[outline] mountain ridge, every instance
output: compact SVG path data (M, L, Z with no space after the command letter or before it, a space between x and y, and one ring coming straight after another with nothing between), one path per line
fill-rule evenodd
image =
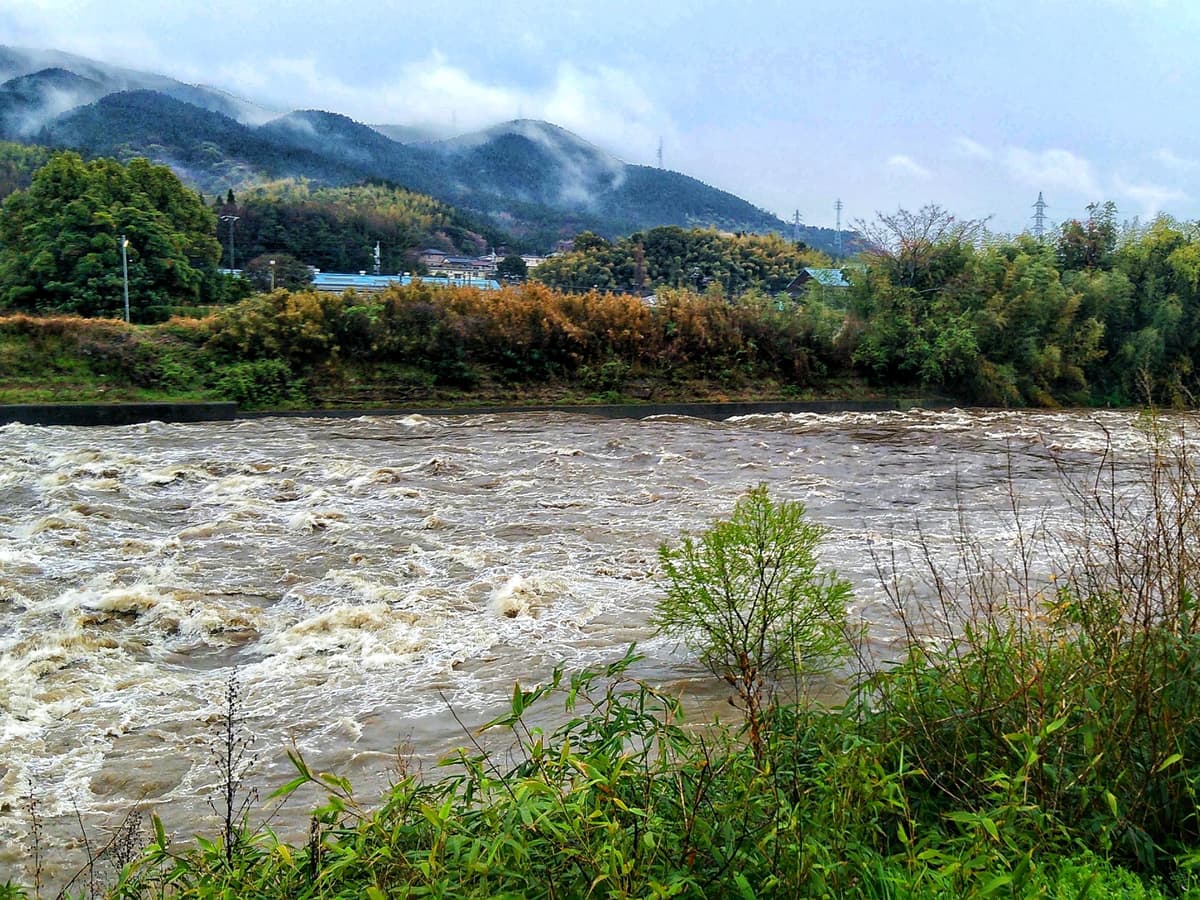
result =
M442 140L397 140L390 136L418 138L421 130L363 124L337 112L307 109L277 114L231 94L56 51L30 51L0 45L0 119L0 135L26 143L33 142L126 158L139 154L169 166L202 191L240 190L277 177L299 177L336 186L366 181L385 181L427 194L483 218L528 243L548 244L586 229L609 236L662 225L713 227L723 230L790 234L792 228L774 215L734 195L679 172L629 164L554 123L522 118ZM827 229L801 229L811 245L830 250L833 233ZM48 105L58 81L68 87L57 100L61 110ZM82 102L70 106L71 92Z

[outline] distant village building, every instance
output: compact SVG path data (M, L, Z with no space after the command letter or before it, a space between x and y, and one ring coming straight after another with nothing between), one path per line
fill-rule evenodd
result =
M426 264L431 274L444 276L452 278L468 278L485 276L495 272L495 260L490 256L479 257L445 256L439 264Z
M834 289L844 289L850 287L843 269L835 268L828 268L806 267L786 287L787 293L793 296L798 296L804 293L815 283L823 288Z
M370 293L382 292L393 285L407 285L417 281L434 286L449 287L471 287L483 290L500 290L500 283L494 279L474 276L453 277L446 275L412 276L408 275L377 275L321 272L313 276L312 288L318 291L332 293L342 293L348 290Z
M417 256L419 262L423 265L430 268L441 265L449 255L445 252L435 248L428 248L419 252Z

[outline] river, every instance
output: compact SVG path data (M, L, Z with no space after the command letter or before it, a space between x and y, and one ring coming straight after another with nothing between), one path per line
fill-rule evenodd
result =
M900 629L876 570L895 548L902 562L925 541L940 554L964 525L992 552L1011 553L1016 533L1011 511L1015 496L1026 522L1069 520L1062 473L1093 471L1107 448L1132 462L1144 451L1147 437L1134 413L908 412L762 415L715 422L679 417L618 421L555 413L341 419L271 418L222 423L83 428L12 425L0 428L0 876L29 879L29 797L34 796L52 881L80 863L76 811L97 834L137 803L157 809L181 838L204 821L215 778L211 749L230 673L236 671L258 757L251 778L266 791L288 779L283 749L294 744L316 766L346 774L367 798L385 783L399 745L430 762L466 740L454 715L470 728L496 714L517 680L533 683L560 663L573 667L616 659L632 641L646 657L636 671L700 706L719 705L723 693L679 648L655 637L647 620L658 593L656 548L729 512L746 488L765 482L773 496L804 501L812 517L830 528L823 559L855 585L850 617L867 625L872 653L886 656Z

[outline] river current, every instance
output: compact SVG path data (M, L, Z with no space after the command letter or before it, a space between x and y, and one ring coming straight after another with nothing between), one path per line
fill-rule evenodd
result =
M745 489L765 482L774 497L801 500L829 532L822 557L856 588L850 615L866 624L874 650L885 655L900 627L878 579L878 560L951 545L965 520L976 538L1001 555L1014 544L1013 501L1042 522L1067 516L1062 473L1094 470L1106 450L1137 459L1147 441L1136 415L1125 413L911 412L763 415L714 422L681 417L617 420L558 414L336 419L271 418L224 423L87 428L7 426L0 430L0 880L28 877L30 795L62 875L79 862L77 814L100 831L136 803L156 809L183 839L204 819L216 777L211 750L229 676L236 670L258 756L252 776L265 793L288 778L284 748L294 745L316 766L348 775L365 799L385 783L399 745L430 762L466 741L463 730L496 715L517 682L534 683L560 663L572 667L614 660L634 641L645 656L636 673L682 694L686 703L718 704L723 694L679 648L655 636L647 620L659 594L656 548L729 512Z

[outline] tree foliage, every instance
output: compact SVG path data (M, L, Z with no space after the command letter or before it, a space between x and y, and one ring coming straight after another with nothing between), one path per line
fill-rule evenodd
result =
M852 280L848 333L853 335L852 359L876 384L937 390L970 402L1012 406L1094 403L1163 403L1174 406L1191 404L1196 396L1197 328L1200 324L1200 237L1196 229L1162 216L1145 229L1119 234L1113 203L1090 205L1086 221L1066 221L1054 237L1042 243L1027 235L984 241L980 223L961 223L934 206L912 215L903 211L862 228L876 246L863 256L864 267Z
M75 153L58 153L36 173L28 189L10 195L0 217L0 306L26 310L54 310L92 316L118 316L123 308L122 235L127 239L129 295L134 318L145 318L154 308L203 301L216 290L216 265L220 252L215 236L215 218L197 195L185 188L170 170L138 158L125 165L107 158L85 162Z
M686 229L676 226L663 226L610 242L587 231L577 237L571 252L550 258L539 266L533 276L546 284L566 290L611 290L638 291L663 287L688 288L700 292L712 288L732 297L754 288L773 293L784 291L804 267L826 265L828 260L820 253L775 235L727 234L710 229Z
M277 289L300 290L311 284L313 277L312 269L288 253L269 253L257 256L247 262L243 269L242 275L257 291L265 291Z
M496 274L501 277L510 280L515 280L519 281L525 279L528 274L528 267L525 261L522 257L514 255L510 255L503 258L496 266Z
M0 201L15 191L28 188L35 172L49 161L52 151L48 148L0 141Z

